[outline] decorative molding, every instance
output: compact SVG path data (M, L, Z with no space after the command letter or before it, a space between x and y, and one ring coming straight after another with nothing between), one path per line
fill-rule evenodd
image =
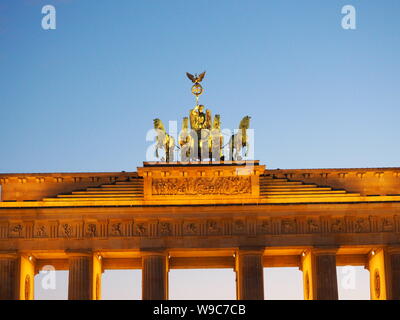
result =
M384 174L384 172L375 172L375 174L374 174L377 178L381 178Z
M374 280L373 284L374 288L375 299L379 299L380 298L381 290L381 281L380 274L378 269L375 269L374 274Z

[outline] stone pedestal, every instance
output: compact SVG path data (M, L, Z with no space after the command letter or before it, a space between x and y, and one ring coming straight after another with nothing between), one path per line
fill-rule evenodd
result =
M161 252L144 252L142 256L142 300L168 300L168 257L167 253Z
M389 247L391 248L383 247L372 250L371 251L368 256L368 263L367 268L370 272L370 292L372 300L400 300L400 248Z
M263 249L242 249L237 251L236 256L236 276L237 298L239 300L264 300L264 287L263 268L262 259L263 253Z
M178 162L170 163L144 162L144 166L138 168L138 175L143 178L143 186L144 200L155 203L168 200L170 203L179 204L187 204L188 201L199 200L212 202L223 200L222 204L228 200L239 203L253 202L259 200L260 190L259 176L265 171L265 165L259 165L258 161L227 161L223 162L214 162L182 163Z
M300 269L303 271L303 277L304 299L307 300L338 300L337 272L336 269L336 249L312 249L304 252L302 256Z
M101 256L90 252L67 252L69 259L69 275L68 298L70 300L99 300L101 297L101 276L102 272L101 261Z

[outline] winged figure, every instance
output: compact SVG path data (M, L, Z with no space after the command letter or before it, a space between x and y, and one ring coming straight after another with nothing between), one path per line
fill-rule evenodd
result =
M199 75L195 74L196 75L189 74L191 73L186 72L187 77L194 83L196 84L200 83L203 79L206 73L205 71Z

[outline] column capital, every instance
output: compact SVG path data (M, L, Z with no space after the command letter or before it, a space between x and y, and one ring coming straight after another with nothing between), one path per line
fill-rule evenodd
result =
M68 257L92 257L94 254L95 253L91 250L87 249L77 250L71 249L67 249L66 248L65 253Z
M388 246L386 249L389 254L400 254L400 246Z
M16 250L14 251L0 251L0 259L3 258L13 259L17 259L19 256L18 252Z
M147 256L168 256L168 250L164 248L143 248L139 250L142 257Z
M336 255L337 251L338 251L339 247L326 246L317 246L319 247L314 247L309 250L315 255Z
M239 247L236 251L236 254L240 255L255 254L263 254L265 250L265 247L263 246L247 246L243 247Z
M368 252L367 257L368 257L368 261L372 259L376 254L382 251L385 252L386 250L386 248L384 247L377 247L372 249ZM367 263L366 268L367 269L369 270L369 263Z
M338 251L338 247L313 247L309 248L306 248L302 253L300 257L300 263L299 270L303 271L303 263L307 256L311 254L312 256L327 255L336 255L337 251Z

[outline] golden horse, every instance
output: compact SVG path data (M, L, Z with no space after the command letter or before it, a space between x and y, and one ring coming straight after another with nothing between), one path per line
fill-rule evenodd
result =
M156 149L155 154L158 159L159 157L159 149L163 149L165 152L165 157L161 158L161 161L164 161L169 162L174 161L174 153L175 141L173 137L166 133L165 127L160 119L156 118L157 119L153 119L154 124L154 128L157 132L156 142Z
M215 115L212 127L209 133L208 140L209 159L214 159L217 161L223 161L224 159L222 148L223 148L223 136L221 133L221 126L220 115Z
M181 157L181 161L189 161L196 160L197 158L195 152L196 152L195 147L195 142L197 138L196 132L193 130L189 129L189 121L188 117L184 117L182 123L182 129L179 135L179 144L181 152L180 151Z
M247 129L248 129L250 125L250 121L251 117L249 116L245 116L240 122L239 127L239 131L235 134L231 136L229 143L229 160L242 160L242 149L246 147L244 156L246 157L248 153L249 147L249 141L247 133Z

